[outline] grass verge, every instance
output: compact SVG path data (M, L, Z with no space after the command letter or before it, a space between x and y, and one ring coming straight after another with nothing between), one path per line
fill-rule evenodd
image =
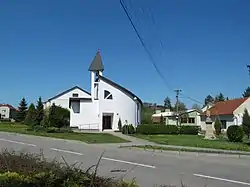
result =
M236 143L230 142L224 137L219 137L218 139L214 140L205 140L203 136L193 135L142 135L136 134L138 135L134 135L135 137L145 139L159 144L168 145L184 146L189 147L195 147L217 149L229 150L242 151L246 151L250 152L250 147L248 142L246 141L243 143Z
M16 123L0 123L0 131L16 133L33 135L40 136L56 138L63 139L76 140L91 144L96 143L121 143L128 142L128 141L110 134L106 133L81 133L71 132L57 133L53 133L30 131L26 130L29 128L25 125Z
M169 151L187 152L210 153L219 154L223 154L238 155L250 155L250 152L230 152L226 150L211 150L199 149L183 148L165 147L161 146L143 145L133 145L131 146L120 146L120 148L135 148L147 150L152 150Z

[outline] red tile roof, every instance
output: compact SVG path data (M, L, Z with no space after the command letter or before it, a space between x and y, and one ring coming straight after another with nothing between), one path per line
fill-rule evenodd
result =
M7 104L0 104L0 107L7 107L14 110L18 110L16 108L11 105Z
M229 115L233 114L234 110L236 110L241 104L245 102L248 98L240 98L238 99L230 100L226 101L222 101L217 103L212 107L209 109L210 113L211 116L216 115ZM205 115L207 113L205 112L201 115Z

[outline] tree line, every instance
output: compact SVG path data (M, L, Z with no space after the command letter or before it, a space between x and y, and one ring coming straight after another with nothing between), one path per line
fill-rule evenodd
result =
M210 95L210 94L206 96L204 100L204 104L202 105L203 104L194 103L192 107L192 109L197 109L195 110L201 111L201 108L205 106L210 103L214 103L212 104L219 102L229 100L229 97L227 97L222 93L221 92L214 96ZM176 101L174 105L172 105L171 99L167 96L164 100L164 106L166 109L170 109L170 111L176 111L177 108L176 103L177 105ZM187 108L184 102L180 101L179 102L179 107L178 105L179 111L183 111L187 110ZM248 97L250 97L250 87L247 87L242 94L242 96L243 98Z
M15 120L18 122L23 123L33 128L41 127L45 128L54 127L58 128L65 127L69 126L69 122L70 114L69 110L66 109L59 106L56 106L53 102L52 106L51 106L44 110L44 106L41 97L39 97L37 101L37 104L35 105L32 103L28 106L27 102L25 98L22 98L19 104L18 109L17 115Z

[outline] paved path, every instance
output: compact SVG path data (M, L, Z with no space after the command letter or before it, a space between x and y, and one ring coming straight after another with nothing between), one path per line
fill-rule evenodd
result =
M0 148L5 148L28 152L40 152L42 148L45 157L49 159L57 158L60 161L63 156L69 164L84 162L81 167L86 168L96 163L102 153L104 152L98 171L100 175L120 177L124 176L125 179L131 179L135 177L139 185L143 187L151 187L157 184L171 184L180 187L180 182L181 180L190 187L204 187L207 183L209 187L241 187L250 186L250 181L249 177L250 169L250 161L249 157L243 156L239 158L235 156L221 156L190 153L186 153L179 155L173 152L165 153L151 152L147 152L135 150L119 149L113 146L105 146L86 144L75 141L63 140L49 138L24 135L20 135L0 132Z

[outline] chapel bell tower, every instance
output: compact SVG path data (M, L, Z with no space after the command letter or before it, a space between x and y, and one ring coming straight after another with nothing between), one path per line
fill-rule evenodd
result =
M103 62L102 64L102 59L100 54L100 50L98 50L95 56L90 65L89 70L91 73L91 94L92 100L98 100L99 84L99 75L102 76L104 69Z

